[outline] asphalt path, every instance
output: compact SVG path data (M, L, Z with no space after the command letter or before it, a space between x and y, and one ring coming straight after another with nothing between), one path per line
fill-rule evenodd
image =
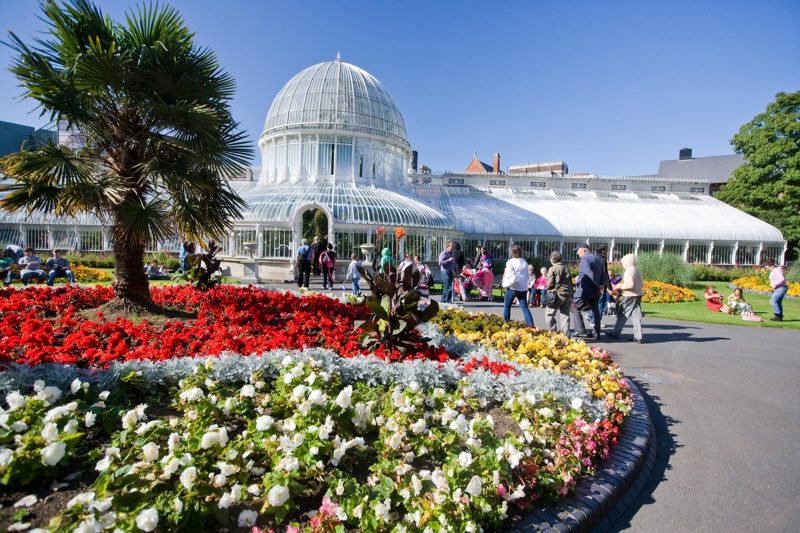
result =
M644 317L644 344L631 343L632 329L627 325L619 342L606 337L595 343L609 350L626 375L638 384L645 396L656 430L658 451L656 464L644 489L614 526L619 530L650 532L800 532L800 331L705 324ZM467 310L502 314L502 303L470 302L460 305ZM534 324L542 328L544 321L543 309L533 309ZM518 306L512 310L512 319L523 319ZM604 328L611 327L613 317L604 317Z

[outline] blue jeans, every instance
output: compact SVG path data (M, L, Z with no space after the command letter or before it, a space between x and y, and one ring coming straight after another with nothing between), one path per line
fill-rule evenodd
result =
M521 308L525 323L529 326L533 327L533 319L526 300L527 291L518 291L510 289L505 289L505 295L503 317L505 321L509 321L510 319L511 306L514 298L516 297Z
M453 299L453 288L454 274L446 270L441 270L442 276L443 285L441 301L443 303L452 303Z
M53 286L55 278L60 277L66 277L69 283L75 283L75 279L73 274L71 270L69 269L61 271L55 269L51 269L48 275L47 284L49 286Z
M774 289L773 293L770 299L770 302L773 308L774 314L782 317L783 315L782 301L788 290L788 288L785 284L784 286Z
M360 278L353 278L352 283L352 294L357 295L359 295L361 291L360 290Z

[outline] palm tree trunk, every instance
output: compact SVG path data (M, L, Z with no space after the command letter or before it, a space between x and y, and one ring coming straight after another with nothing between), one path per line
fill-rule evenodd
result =
M145 244L133 245L124 243L114 242L113 249L115 264L115 278L113 284L115 292L115 299L109 304L116 309L127 312L153 311L156 307L151 298L149 290L149 283L144 268Z

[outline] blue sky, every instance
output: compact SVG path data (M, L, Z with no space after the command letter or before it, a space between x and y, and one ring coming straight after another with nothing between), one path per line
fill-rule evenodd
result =
M777 92L800 91L800 3L794 0L657 2L551 1L460 2L440 1L317 1L173 0L201 44L212 48L239 83L233 106L234 115L255 143L272 99L292 76L310 65L334 59L338 50L344 60L369 71L385 85L404 116L411 146L420 152L420 162L436 170L464 170L474 152L489 163L495 150L501 153L503 169L511 164L564 160L573 172L589 171L603 175L630 175L656 173L659 160L676 158L680 147L693 147L695 157L733 153L729 141L739 127L765 108ZM0 120L42 126L32 101L18 101L21 90L7 69L12 52L0 46ZM39 3L28 0L0 0L0 27L4 41L9 29L29 41L46 27L37 19ZM103 0L97 3L117 20L136 2Z

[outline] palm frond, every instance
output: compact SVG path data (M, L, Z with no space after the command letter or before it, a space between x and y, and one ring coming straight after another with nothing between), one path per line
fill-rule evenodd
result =
M115 208L113 230L114 238L121 243L135 244L149 241L154 242L168 238L174 233L174 225L169 205L163 198L157 197L141 202L132 201L124 202Z

